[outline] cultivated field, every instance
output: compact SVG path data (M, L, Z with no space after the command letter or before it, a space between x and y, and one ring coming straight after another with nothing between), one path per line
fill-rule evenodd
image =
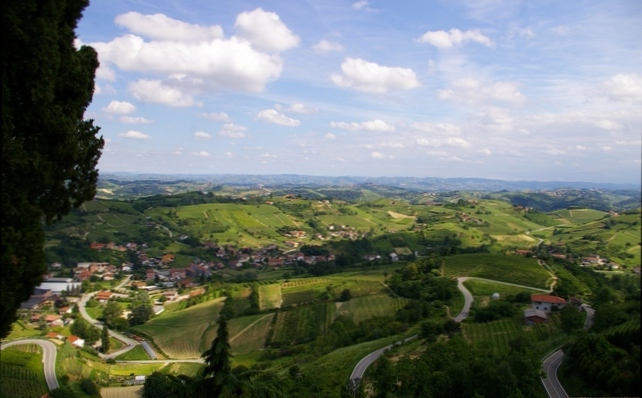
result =
M312 341L319 335L326 332L332 321L334 312L336 307L334 303L318 303L287 311L282 311L277 313L277 317L273 332L272 343L276 345L286 345L297 344Z
M138 326L134 328L153 338L154 342L169 356L173 358L196 358L200 356L204 349L210 342L203 341L204 333L209 327L215 325L220 310L223 304L223 297L214 300L199 304L180 311L166 312L143 325Z
M44 396L48 391L47 385L44 376L42 360L42 355L40 349L37 345L22 345L3 349L0 358L0 383L2 391L2 396L20 398L31 398Z
M560 336L559 321L557 316L551 316L548 323L530 326L523 325L520 319L515 318L511 319L505 319L484 323L463 323L462 326L465 338L475 346L483 346L490 347L495 354L503 354L508 352L510 347L508 342L518 337L524 337L532 344L541 346L544 353L548 346L547 342Z
M100 393L101 398L139 398L143 396L143 385L138 386L118 387L109 387L101 388Z
M539 265L536 259L521 257L523 256L510 256L499 254L490 254L484 253L480 254L468 254L445 257L444 276L457 277L467 276L484 278L540 288L548 288L550 274L543 267Z
M354 298L346 302L336 303L336 311L334 314L335 317L341 315L351 318L356 323L378 316L394 316L397 310L401 309L407 304L408 300L404 298L394 298L384 294L377 294L368 296Z
M259 306L261 310L271 309L275 308L279 308L282 304L281 289L281 284L276 283L278 284L260 285L259 290Z
M271 326L275 314L270 314L268 315L261 315L258 319L236 334L230 338L230 343L233 354L243 354L264 349L266 338Z

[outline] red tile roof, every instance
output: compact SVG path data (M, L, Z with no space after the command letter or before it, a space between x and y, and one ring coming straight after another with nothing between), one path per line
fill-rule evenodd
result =
M542 302L557 304L566 304L566 301L562 298L556 296L546 295L534 295L532 296L531 297L531 301L535 301Z

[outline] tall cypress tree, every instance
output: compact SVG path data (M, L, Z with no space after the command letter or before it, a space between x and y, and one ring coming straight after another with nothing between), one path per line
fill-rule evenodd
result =
M95 196L98 173L96 167L104 142L92 120L84 120L84 113L93 97L95 72L98 65L96 52L90 47L74 48L75 29L89 0L7 0L3 2L2 25L3 56L2 61L2 183L0 212L1 228L0 253L2 272L0 279L0 338L7 336L20 304L28 299L46 271L44 248L43 222L51 222Z
M209 392L213 396L218 396L232 373L231 360L232 355L230 351L229 334L225 317L220 317L218 323L217 336L212 342L211 347L203 353L201 357L204 358L205 364L203 371L203 377L212 379L208 383Z
M107 353L108 352L110 348L110 344L108 328L106 323L104 323L103 326L101 337L101 349L103 353Z

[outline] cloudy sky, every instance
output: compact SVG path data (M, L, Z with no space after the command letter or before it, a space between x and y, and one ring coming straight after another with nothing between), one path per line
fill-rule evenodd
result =
M93 0L78 25L78 43L92 45L98 52L101 65L97 73L95 96L86 116L95 119L107 143L98 167L101 171L213 174L294 174L340 176L478 177L511 180L538 180L640 183L642 122L642 7L640 0L580 1L456 0L440 1L242 0Z

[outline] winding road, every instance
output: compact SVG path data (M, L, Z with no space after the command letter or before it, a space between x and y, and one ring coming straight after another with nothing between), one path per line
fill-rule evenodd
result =
M559 349L545 357L542 363L542 369L546 376L541 379L545 389L550 398L569 398L557 377L557 370L561 363L563 356L563 351ZM482 278L470 277L461 277L456 279L458 288L464 296L464 305L461 312L452 319L459 323L466 319L469 314L473 301L473 296L468 289L464 286L464 282L468 280L478 280L502 284L530 289L547 293L551 293L553 285L550 289L535 288L528 286ZM396 344L403 343L417 338L419 335L414 335L399 342L379 349L367 355L358 362L351 375L350 379L353 384L358 384L368 367L378 359L384 352L392 347ZM588 329L592 324L594 310L586 304L581 306L587 314L584 325L584 329Z
M50 391L60 387L56 377L55 366L57 353L57 349L55 344L47 340L33 339L26 339L22 340L18 340L2 343L1 350L11 346L25 344L36 344L43 348L43 356L42 360L44 369L44 373L47 384Z
M126 344L126 347L109 355L99 354L100 357L106 359L114 358L134 348L134 347L140 343L113 330L109 330L108 332L110 336L119 340ZM77 304L79 312L83 318L95 327L102 329L103 325L104 324L90 317L85 308L86 302L94 296L97 292L94 292L83 295ZM119 289L127 283L132 276L128 276L119 285L114 288L115 290Z

